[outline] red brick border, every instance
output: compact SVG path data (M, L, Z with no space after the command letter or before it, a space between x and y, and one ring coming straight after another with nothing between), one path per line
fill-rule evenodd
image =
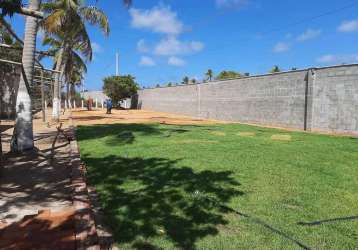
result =
M84 165L81 164L80 155L75 134L75 128L72 126L70 126L70 132L72 135L73 140L70 143L70 152L72 172L71 176L71 180L73 188L73 204L75 211L75 230L76 248L80 250L88 249L89 250L99 250L98 237L95 224L94 217L91 207L86 181L86 171Z

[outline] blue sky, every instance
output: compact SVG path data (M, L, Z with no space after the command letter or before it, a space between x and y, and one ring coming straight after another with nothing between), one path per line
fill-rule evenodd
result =
M120 73L134 75L141 86L152 86L169 82L180 82L183 77L202 79L209 67L217 74L222 70L233 70L255 74L265 73L274 65L279 65L282 69L301 68L358 62L358 1L346 0L317 0L313 1L303 0L299 1L287 0L268 1L260 0L160 0L135 0L130 10L123 7L119 0L101 0L97 3L108 15L111 28L110 37L104 37L102 33L93 27L88 27L94 50L94 60L89 64L85 82L86 88L92 90L101 89L103 77L115 74L115 53L120 52ZM24 20L21 16L11 20L18 33L23 36Z

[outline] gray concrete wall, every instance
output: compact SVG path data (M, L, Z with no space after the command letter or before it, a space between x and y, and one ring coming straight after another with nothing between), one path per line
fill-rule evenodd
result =
M318 69L315 72L313 87L312 112L312 130L320 130L344 133L349 133L353 132L358 133L358 66L343 66L339 67Z
M358 64L333 67L304 70L273 74L199 84L140 90L138 94L138 108L187 115L195 117L242 122L247 123L320 131L337 132L358 133Z
M14 119L15 114L16 95L20 79L20 67L2 63L0 63L0 119Z

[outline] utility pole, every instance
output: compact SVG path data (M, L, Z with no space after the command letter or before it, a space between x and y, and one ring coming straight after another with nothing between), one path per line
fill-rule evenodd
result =
M117 51L116 56L116 76L119 76L119 54Z

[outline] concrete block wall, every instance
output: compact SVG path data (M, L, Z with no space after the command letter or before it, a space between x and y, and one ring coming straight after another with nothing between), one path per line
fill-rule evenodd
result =
M358 134L358 65L343 65L331 67L318 68L273 74L191 85L174 86L140 90L138 94L138 108L173 113L202 118L214 119L291 128L306 130Z
M158 88L152 89L140 90L138 94L138 107L141 109L145 109L185 115L192 116L196 117L199 116L198 111L198 85L186 85L184 86L168 87Z
M199 117L215 119L267 125L278 125L284 127L290 127L303 128L303 124L305 93L305 82L307 73L305 70L292 73L287 73L263 76L245 78L199 85L201 96Z
M345 66L329 68L316 69L315 72L313 88L312 109L312 130L345 133L358 133L358 66L351 65L353 66Z
M0 63L0 119L14 119L15 114L16 95L20 79L20 75L21 71L20 67L7 64L4 63Z

